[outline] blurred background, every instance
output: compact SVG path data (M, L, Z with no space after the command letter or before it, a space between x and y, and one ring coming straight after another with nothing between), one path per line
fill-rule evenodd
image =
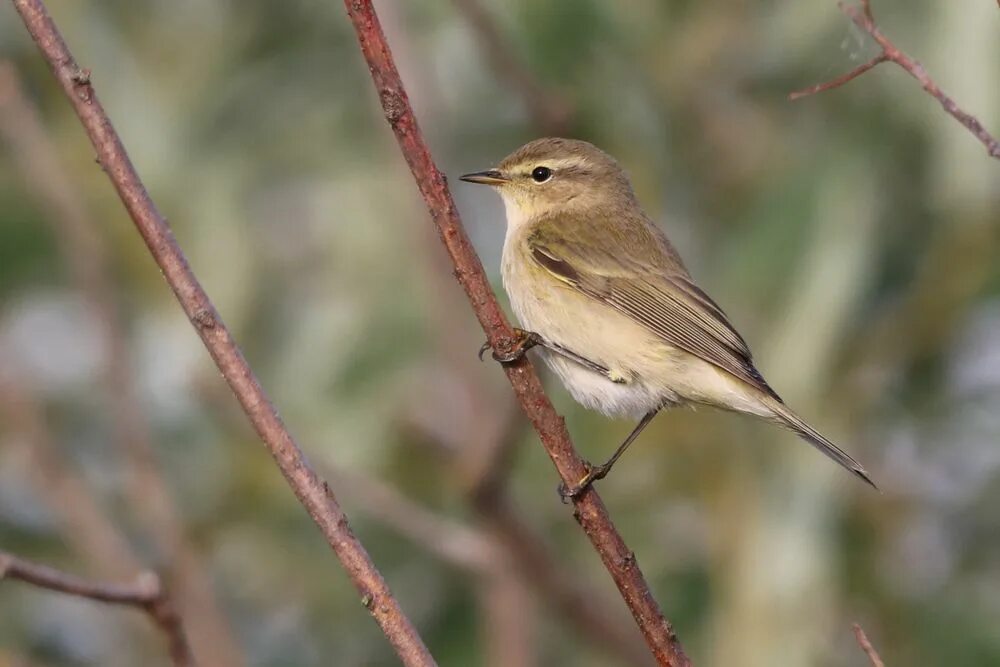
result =
M498 292L503 207L492 192L457 182L457 174L490 167L526 140L557 133L590 140L617 156L631 173L641 200L747 339L769 381L798 411L864 463L884 491L876 494L796 439L771 427L710 410L668 412L658 418L599 489L696 665L866 665L850 626L860 621L889 665L1000 665L1000 169L975 140L897 67L885 64L843 88L791 103L786 94L850 70L877 52L831 1L380 1L378 8L421 125ZM649 665L644 646L600 561L555 492L557 478L496 365L474 358L483 337L457 285L381 111L341 3L210 0L50 0L49 8L97 89L157 204L292 431L333 486L359 535L442 665ZM179 602L203 665L392 665L397 661L321 537L254 436L112 192L76 119L9 3L0 4L0 475L0 548L89 577L125 582L149 567L163 573ZM163 641L141 615L6 582L0 585L0 665L166 665ZM877 21L970 113L1000 132L1000 10L990 0L874 0ZM633 426L585 412L551 381L551 393L585 457L602 461Z

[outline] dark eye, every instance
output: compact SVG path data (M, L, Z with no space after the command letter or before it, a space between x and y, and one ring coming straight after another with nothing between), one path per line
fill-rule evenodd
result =
M534 181L538 183L542 183L548 180L552 176L552 172L549 168L542 166L538 166L532 171L531 176Z

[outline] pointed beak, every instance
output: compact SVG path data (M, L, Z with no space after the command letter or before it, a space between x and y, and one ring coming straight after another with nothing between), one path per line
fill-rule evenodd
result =
M460 179L464 181L477 184L494 185L501 185L509 182L509 179L497 170L487 170L485 171L475 172L462 175Z

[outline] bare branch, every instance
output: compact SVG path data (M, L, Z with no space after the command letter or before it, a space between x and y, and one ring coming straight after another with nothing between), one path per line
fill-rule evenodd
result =
M352 533L346 517L330 489L310 467L297 443L286 428L208 296L191 270L166 221L156 208L134 168L122 143L98 99L89 73L77 64L41 0L13 0L14 5L73 106L97 152L98 160L108 175L154 259L258 434L268 448L293 491L321 530L347 572L365 604L405 665L434 665L434 661L414 627L405 615L363 546Z
M888 60L887 56L883 53L873 58L869 61L846 73L826 82L814 85L804 89L790 93L788 99L792 101L821 92L836 88L845 84L876 66Z
M0 549L0 580L6 579L17 580L42 588L74 596L116 605L132 606L146 612L167 638L172 662L179 667L192 667L196 664L186 638L181 617L176 611L167 592L156 575L149 572L141 574L133 584L94 582L16 557Z
M185 531L175 497L161 472L150 429L133 380L126 332L119 310L108 263L106 244L44 129L39 112L24 93L13 64L0 60L0 134L9 144L27 183L43 206L73 280L100 331L105 349L104 381L111 404L109 414L114 433L113 441L121 453L130 509L135 513L163 562L169 563L178 601L190 623L192 642L199 656L209 664L232 667L246 664L246 660L214 595L211 578L200 554L193 548Z
M989 155L1000 160L1000 142L986 130L979 120L959 107L955 101L943 92L928 74L921 64L905 54L887 37L882 33L875 21L869 0L862 0L860 7L839 3L840 9L861 29L871 36L881 49L881 54L872 60L856 69L829 82L791 93L789 99L794 100L842 85L866 72L882 62L893 62L903 69L919 82L924 90L938 101L944 110L973 134L986 148Z
M855 622L853 629L857 643L865 653L873 667L886 667L878 653L868 638L861 625Z
M605 599L601 592L590 588L563 571L542 538L534 532L512 507L497 477L489 475L484 478L485 485L473 484L468 489L469 502L480 518L481 530L455 522L435 514L377 479L326 467L327 476L335 481L345 497L353 498L366 513L441 560L485 579L486 592L494 587L495 580L510 581L512 568L519 581L538 593L544 602L554 608L565 621L575 625L588 642L628 664L645 665L649 663L649 655L638 642L640 638L634 627L622 624L619 619L606 613L599 602ZM505 444L489 448L494 451L510 448Z
M421 134L371 0L345 0L345 6L355 28L384 112L455 267L455 276L465 291L491 345L502 354L514 344L512 331L491 289L480 262L463 227L444 177L435 165ZM665 619L638 566L633 552L629 550L616 530L600 497L592 487L574 499L576 518L598 552L632 613L656 659L663 665L689 665L688 660L670 623ZM584 463L574 449L563 421L555 411L529 361L523 360L504 369L524 410L534 426L565 485L575 485L586 473Z

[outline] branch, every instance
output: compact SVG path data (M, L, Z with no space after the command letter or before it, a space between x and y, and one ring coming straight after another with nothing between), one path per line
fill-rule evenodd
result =
M878 653L871 643L860 624L854 623L853 629L857 643L868 657L872 667L886 667Z
M880 55L863 65L833 80L791 93L789 99L794 100L841 86L865 73L882 62L893 62L903 69L919 82L924 90L938 101L946 112L954 118L973 134L986 148L989 156L1000 159L1000 142L985 129L978 119L961 109L954 100L944 93L931 78L920 64L905 54L887 37L882 33L875 21L869 0L861 0L860 6L852 6L839 3L840 9L861 29L871 36L881 49Z
M811 86L805 89L793 92L789 94L788 99L792 101L841 86L871 69L880 64L887 61L888 57L883 53L854 69L829 81Z
M502 353L514 344L512 331L495 298L480 262L464 229L444 177L436 167L421 134L371 0L345 0L346 9L357 33L361 49L370 71L384 112L455 267L455 276L465 291L491 345ZM689 665L688 660L669 622L665 619L638 566L633 552L629 550L616 530L600 497L592 487L574 499L576 518L601 557L641 630L654 656L663 665ZM586 475L584 463L573 447L564 423L552 406L530 361L523 360L504 369L522 406L565 484L572 486Z
M158 459L148 423L133 378L126 335L107 258L108 248L44 129L39 111L23 91L13 64L0 59L0 134L10 145L25 180L42 205L74 283L99 330L105 348L103 378L110 404L109 412L114 444L121 453L129 507L136 515L163 562L168 562L178 602L190 623L193 647L207 664L235 667L247 662L214 595L211 580L203 559L188 539L174 495L160 471Z
M172 662L179 667L194 667L195 661L186 638L181 617L175 609L165 589L156 575L148 572L140 575L133 584L124 584L93 582L38 564L27 561L0 550L0 580L7 579L18 580L42 588L105 603L136 607L146 612L167 638Z
M326 467L327 475L336 481L345 496L350 496L371 516L443 561L477 576L482 580L507 579L512 564L520 586L526 585L560 615L560 619L575 625L579 633L593 646L630 665L647 665L650 656L639 643L635 628L606 613L600 603L603 599L602 592L588 587L561 568L543 539L519 516L508 500L500 478L490 474L479 480L466 481L468 502L479 517L482 528L477 529L440 517L376 479ZM461 462L453 460L456 465L455 477L462 477ZM497 451L509 448L507 444L490 446ZM457 454L449 451L451 459L458 459ZM447 447L435 441L432 446ZM473 445L473 437L464 441Z
M73 106L97 153L99 163L105 170L158 266L250 421L274 458L290 487L324 535L344 567L365 604L405 665L435 665L434 661L414 627L405 615L363 546L352 533L346 517L328 486L310 467L297 443L286 428L208 296L191 270L166 221L156 208L134 168L122 143L98 99L88 72L77 64L41 0L13 0L14 5Z

